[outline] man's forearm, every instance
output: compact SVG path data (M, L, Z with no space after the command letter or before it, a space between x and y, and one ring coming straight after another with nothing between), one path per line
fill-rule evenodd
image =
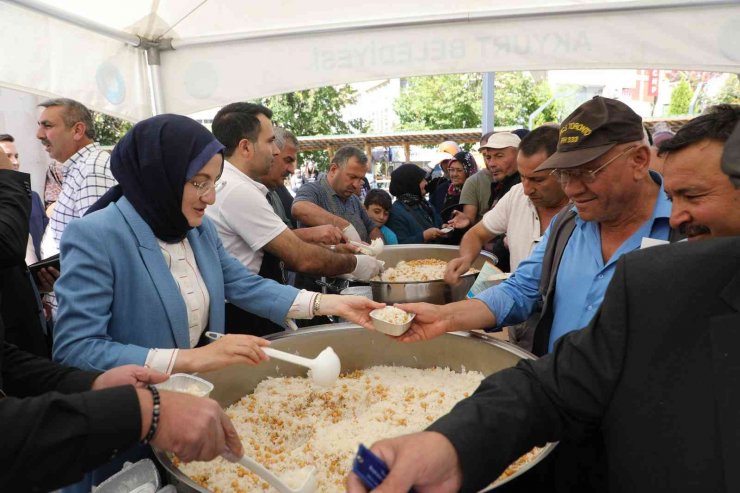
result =
M342 229L350 224L347 220L335 215L316 205L306 201L300 201L294 203L291 211L294 218L304 225L308 226L333 225Z
M443 316L447 324L447 332L466 330L473 330L482 329L495 326L497 321L495 315L483 301L475 299L469 299L445 305Z
M478 256L486 242L481 231L482 224L477 224L464 235L459 248L459 257L471 262ZM494 239L492 235L490 239Z
M355 268L356 264L356 256L349 254L336 253L326 248L311 244L307 244L304 252L300 252L288 259L284 259L286 266L293 271L330 277L352 272Z

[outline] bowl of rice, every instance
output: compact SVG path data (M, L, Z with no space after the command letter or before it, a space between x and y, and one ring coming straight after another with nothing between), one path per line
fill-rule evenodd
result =
M198 375L215 385L211 397L221 404L234 425L247 453L293 487L302 483L309 468L316 467L317 491L324 493L345 492L344 480L351 467L359 443L371 444L380 439L421 430L452 409L456 403L472 394L485 376L515 365L520 360L535 357L515 346L478 333L449 333L421 344L401 344L381 333L347 323L322 326L270 335L271 347L303 356L314 355L330 345L340 358L342 366L339 380L331 388L317 388L311 385L302 368L272 359L257 366L236 365ZM181 493L276 492L272 487L243 467L218 458L213 461L182 463L177 457L155 450L155 455L166 472L168 481ZM510 466L488 489L493 489L523 474L550 453L556 444L531 450Z
M380 309L376 309L370 312L370 316L375 330L393 336L399 336L408 330L411 324L415 314L406 312L393 306L387 306Z
M183 373L171 374L168 380L155 385L158 389L163 390L190 394L199 397L208 397L214 387L212 383L205 380L194 375Z

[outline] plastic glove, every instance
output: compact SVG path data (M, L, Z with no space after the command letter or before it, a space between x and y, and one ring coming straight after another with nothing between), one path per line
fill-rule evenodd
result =
M355 227L351 224L350 224L342 230L342 231L349 241L350 240L359 242L363 242L358 232Z
M384 262L379 260L374 257L366 255L356 255L357 262L354 270L350 274L354 279L361 280L368 280L377 275L384 268Z

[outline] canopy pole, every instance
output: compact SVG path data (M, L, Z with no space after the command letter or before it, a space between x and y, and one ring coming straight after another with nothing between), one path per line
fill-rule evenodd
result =
M158 115L165 112L162 90L161 86L160 71L161 66L160 59L160 50L159 46L152 44L145 49L145 56L147 64L147 74L150 96L150 102L151 110L153 115Z
M495 81L495 72L487 72L483 74L482 89L482 134L486 134L494 129L494 119L495 115L494 111L495 89L494 85Z

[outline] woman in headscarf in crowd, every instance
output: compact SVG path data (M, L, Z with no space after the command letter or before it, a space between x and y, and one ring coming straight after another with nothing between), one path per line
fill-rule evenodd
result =
M425 198L426 173L422 168L410 163L405 163L392 172L389 191L397 199L392 206L387 225L396 235L400 244L407 244L433 242L444 236L440 229L442 221L439 215L431 206Z
M452 211L457 209L459 202L462 189L465 182L468 178L478 171L477 165L472 154L468 152L462 151L455 154L453 159L448 163L448 172L450 176L450 181L444 201L442 210L441 217L444 222L448 222L452 216Z
M468 152L462 151L455 154L454 158L448 163L448 171L450 178L450 183L447 189L441 213L442 220L446 225L453 216L455 211L461 211L463 207L459 205L461 192L465 181L471 176L479 170L472 154ZM456 229L448 235L445 243L459 245L467 229Z
M214 202L224 162L223 147L207 129L190 118L177 115L161 115L139 122L118 143L111 154L111 170L118 183L95 204L88 215L70 223L60 244L62 273L55 286L59 304L53 351L54 360L84 369L103 370L126 364L144 365L167 373L211 371L236 363L255 365L268 358L262 350L270 341L247 335L228 335L211 344L201 345L203 331L224 332L224 300L281 325L289 318L310 318L316 315L335 314L370 328L369 310L383 306L365 298L309 293L256 276L225 251L212 223L204 215L206 207ZM121 468L121 460L87 477L84 485L72 491L85 491ZM131 454L141 456L141 447Z

